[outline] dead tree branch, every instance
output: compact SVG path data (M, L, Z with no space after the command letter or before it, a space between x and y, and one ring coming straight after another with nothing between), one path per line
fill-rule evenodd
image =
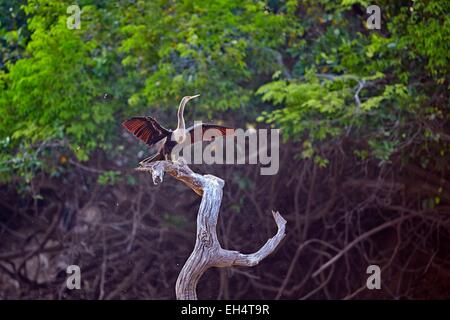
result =
M194 172L184 163L180 162L160 161L141 166L136 170L151 172L154 184L162 182L164 173L165 172L189 186L195 192L202 197L197 219L197 233L195 246L190 256L186 262L179 275L176 284L176 296L178 300L197 300L196 287L200 278L209 267L255 266L274 251L284 237L286 221L278 212L272 212L274 218L278 228L276 235L268 240L258 251L252 254L243 254L237 251L226 250L221 247L217 237L216 228L223 192L224 181L216 176L210 175L201 175Z

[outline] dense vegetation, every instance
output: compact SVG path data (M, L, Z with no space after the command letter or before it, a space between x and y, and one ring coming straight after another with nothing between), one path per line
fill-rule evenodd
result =
M155 114L163 123L174 125L176 106L182 96L201 93L201 98L186 110L188 119L214 120L242 128L270 126L280 128L284 138L281 173L273 177L258 177L256 168L231 167L199 168L226 178L229 195L223 203L223 217L234 216L221 225L223 238L248 239L225 244L244 251L254 248L242 242L258 244L272 233L270 216L264 211L275 207L288 218L290 232L283 248L264 269L246 271L230 277L220 274L220 290L205 288L204 295L223 298L324 297L450 297L448 266L449 254L442 244L449 240L450 180L449 82L450 78L450 2L440 0L376 1L382 12L381 30L368 30L366 7L373 3L364 0L174 1L78 1L81 11L81 28L72 30L66 27L68 1L0 1L0 184L0 219L2 251L11 252L0 257L0 284L10 278L26 288L46 287L45 297L58 297L60 279L51 276L33 279L26 271L30 259L40 257L33 241L89 267L91 285L84 297L171 297L178 267L160 268L176 249L179 264L188 255L192 242L193 215L198 202L186 204L193 197L187 190L176 207L161 207L162 198L179 194L171 189L153 189L146 178L133 172L139 150L146 150L122 132L119 124L130 115ZM354 240L385 223L387 230L382 238L358 242L325 277L307 277ZM108 279L100 281L111 293L104 293L97 280L103 262L79 253L85 250L91 252L120 251L132 265L113 264ZM392 286L381 293L362 292L367 262L381 264ZM243 234L241 226L254 219L249 211L258 212L258 220L250 228L262 228L262 234ZM148 271L149 287L143 288L132 274ZM154 252L144 247L158 240L152 233L160 234L158 246L167 252ZM47 236L47 224L53 220L55 236ZM89 226L79 236L83 214ZM0 297L15 296L5 288ZM121 227L119 235L109 235L112 229ZM31 228L29 217L41 221ZM304 242L311 243L310 249L299 249ZM121 279L133 269L125 285ZM236 230L226 229L229 224L236 225ZM44 233L44 243L36 237ZM147 263L150 255L157 262ZM120 224L125 217L130 224ZM111 247L105 247L105 236Z

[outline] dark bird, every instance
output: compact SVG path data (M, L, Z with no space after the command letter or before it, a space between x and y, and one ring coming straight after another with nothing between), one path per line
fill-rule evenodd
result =
M175 130L167 129L163 127L152 117L133 117L122 123L122 126L150 147L155 146L158 142L163 141L160 145L156 154L141 161L141 163L145 163L162 160L172 160L171 153L175 146L184 142L188 138L187 143L193 144L200 141L212 141L213 138L203 136L208 129L216 129L218 134L222 136L233 134L235 129L219 125L211 124L197 124L186 129L184 117L184 108L188 101L199 96L198 94L193 96L186 96L182 98L178 110L178 124ZM193 135L199 128L201 131L201 135Z

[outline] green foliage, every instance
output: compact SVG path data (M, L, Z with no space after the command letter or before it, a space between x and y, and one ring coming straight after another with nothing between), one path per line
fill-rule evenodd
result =
M107 185L113 185L117 183L119 181L120 177L120 173L119 171L109 170L111 171L106 171L102 173L98 176L98 182L99 184L104 186Z
M263 101L271 101L276 105L285 105L284 108L268 113L264 114L269 123L278 123L283 129L284 135L293 136L304 137L303 133L306 131L312 139L323 140L335 136L340 133L340 124L337 120L345 118L351 110L346 108L345 101L351 99L351 92L342 80L333 81L327 80L322 81L310 70L305 77L304 81L295 80L287 81L276 81L262 86L256 93L261 94Z
M16 176L29 183L38 170L59 172L58 155L63 153L78 161L87 161L95 150L107 150L112 157L121 151L114 146L120 137L118 125L127 116L139 114L155 114L167 119L174 119L176 104L183 95L199 93L203 96L188 111L205 120L215 115L233 117L237 126L256 120L281 128L284 138L300 142L304 147L299 157L311 158L323 168L329 161L322 153L323 148L345 136L366 144L357 148L355 155L361 159L375 158L386 164L393 155L401 153L413 138L424 141L415 154L405 153L404 158L424 157L420 162L445 165L446 148L442 146L442 134L416 124L426 121L448 121L448 102L450 22L448 1L379 1L383 19L381 31L366 30L366 1L229 1L172 1L164 0L127 2L81 1L81 30L69 30L66 25L68 1L31 0L12 4L1 0L0 7L5 14L0 19L0 180L7 181ZM102 97L106 92L115 98L105 101ZM109 182L111 177L102 177L99 181Z
M305 33L312 35L299 46L290 50L291 54L298 57L291 77L275 80L262 86L257 92L263 100L279 107L263 114L258 120L276 124L281 127L285 137L304 141L303 159L311 157L335 138L351 132L356 139L361 138L366 141L373 157L384 163L417 132L410 124L424 116L422 107L431 104L438 106L431 114L442 119L442 114L448 112L449 49L450 19L448 15L450 4L444 1L415 1L411 3L393 4L386 1L377 4L381 7L385 21L382 32L364 30L363 23L366 18L354 14L352 4L365 4L360 1L344 1L340 4L334 4L329 1L307 2L300 6L307 12L318 12L323 4L328 9L326 17L314 15L307 17ZM430 96L440 92L440 99L434 102ZM418 134L428 139L425 131ZM346 21L343 16L353 17Z
M48 142L60 142L60 146L71 150L79 161L87 160L91 151L97 148L107 148L110 141L107 137L112 131L113 116L117 106L104 104L98 97L102 95L102 78L99 71L98 58L100 48L98 42L92 36L92 28L96 28L94 20L83 21L84 28L80 30L69 30L66 26L66 13L67 3L42 1L29 1L23 11L28 15L27 26L32 35L24 50L24 57L15 63L6 62L7 71L1 74L0 84L3 88L0 98L0 136L9 141L8 147L1 156L2 179L6 179L11 174L18 174L26 178L36 170L42 168L42 162L36 160L39 156L38 151ZM84 6L83 11L84 17L97 18L96 7ZM13 30L6 33L7 38L17 31Z
M2 58L5 68L0 71L0 119L0 137L11 141L0 160L2 164L2 179L43 169L42 164L36 161L31 167L25 165L18 150L23 149L39 158L38 149L44 144L58 142L60 147L70 151L80 161L88 160L91 152L97 149L113 150L112 144L117 138L117 126L124 117L143 111L148 103L155 110L174 106L184 94L202 93L199 111L206 119L219 110L248 109L250 114L254 89L261 74L274 72L278 54L275 49L282 44L289 18L283 15L273 15L266 12L264 2L217 1L211 2L194 1L174 2L164 0L154 1L139 1L134 4L86 1L81 3L81 30L69 30L66 25L68 1L31 0L20 9L15 8L24 19L16 22L21 24L0 31L8 50L20 43L23 47L20 59ZM100 97L107 91L116 98L106 104ZM20 37L22 30L29 30L29 37Z
M213 110L244 109L248 107L253 91L252 84L258 75L273 71L276 64L276 55L275 48L283 44L283 34L289 20L284 16L267 14L264 10L264 2L222 0L209 2L201 1L172 2L160 1L139 2L137 6L127 11L122 20L120 31L126 37L119 49L126 55L121 63L130 71L129 76L135 78L137 82L145 82L145 86L130 98L129 103L133 106L145 102L155 106L165 107L171 105L183 95L201 92L200 108L209 113Z

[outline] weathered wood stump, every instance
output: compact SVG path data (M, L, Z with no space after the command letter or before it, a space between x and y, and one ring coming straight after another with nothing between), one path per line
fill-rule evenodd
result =
M183 182L187 185L202 198L197 217L197 234L195 246L190 256L183 267L178 277L176 284L176 296L178 300L197 300L196 287L200 278L209 267L255 266L262 260L273 252L285 236L285 230L286 220L277 212L272 211L273 216L278 228L276 235L268 240L257 252L250 254L243 254L237 251L226 250L221 247L217 237L216 228L223 191L224 181L216 176L210 175L201 175L194 172L183 162L160 161L147 164L143 164L135 170L151 172L154 184L162 183L165 171L173 177Z

